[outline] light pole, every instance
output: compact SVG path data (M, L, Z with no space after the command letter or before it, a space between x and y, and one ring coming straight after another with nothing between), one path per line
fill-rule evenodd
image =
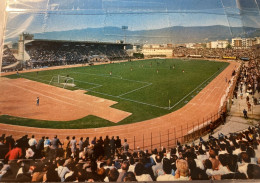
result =
M126 30L128 30L128 26L122 26L122 30L124 31L124 43L126 43Z

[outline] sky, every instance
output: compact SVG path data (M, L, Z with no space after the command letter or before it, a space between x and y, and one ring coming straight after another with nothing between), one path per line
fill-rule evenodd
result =
M36 33L92 28L96 28L109 26L116 27L128 26L128 31L157 29L175 26L198 26L223 25L233 27L251 26L260 28L260 12L259 10L260 0L10 0L6 9L7 13L6 39L16 37L23 32Z

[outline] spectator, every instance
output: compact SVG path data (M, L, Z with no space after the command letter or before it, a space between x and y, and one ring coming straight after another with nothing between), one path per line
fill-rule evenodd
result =
M126 154L128 153L129 147L128 142L127 144L127 139L124 140L123 149L123 153Z
M127 172L128 172L129 166L129 162L127 161L123 161L121 164L121 170L122 170L119 174L117 181L118 182L123 182Z
M70 138L71 137L67 136L63 144L64 158L68 158L71 154L70 143Z
M165 158L163 160L163 170L164 174L163 175L159 175L157 178L157 181L174 181L175 179L175 177L171 174L172 172L171 164L169 159ZM157 174L158 176L158 171Z
M71 152L72 154L70 155L74 158L76 156L77 144L77 140L76 142L75 136L73 136L71 142L70 140Z
M53 140L51 142L51 147L54 151L54 157L57 157L58 153L59 145L63 145L62 144L58 138L57 139L57 135L55 135Z
M6 155L5 158L9 160L16 160L21 158L22 156L22 149L19 147L15 146L14 149L10 150Z
M141 163L137 163L137 165L135 167L135 173L134 171L137 181L153 181L150 175L144 171L145 169L144 165Z
M28 142L28 143L31 149L34 151L36 150L36 146L37 142L35 138L34 139L34 135L33 134L31 138Z
M175 178L179 180L189 180L189 173L188 164L186 160L180 159L176 161L176 165L177 169L176 171Z
M110 169L108 175L109 182L116 182L118 178L119 174L119 173L116 168L112 168L114 169Z
M134 173L132 172L127 172L124 178L124 182L137 182L137 180Z
M36 147L36 157L38 158L42 158L43 157L42 153L44 149L44 145L45 137L44 135L39 141Z
M160 155L157 155L155 158L156 165L152 166L153 172L155 177L158 177L158 172L162 170L163 169L163 165L161 161L162 161L162 159Z

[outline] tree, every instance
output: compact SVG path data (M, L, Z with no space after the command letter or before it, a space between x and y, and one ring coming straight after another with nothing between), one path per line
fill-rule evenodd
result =
M133 56L134 58L143 59L144 57L143 53L133 53Z
M232 47L230 43L225 47L228 49L232 49Z

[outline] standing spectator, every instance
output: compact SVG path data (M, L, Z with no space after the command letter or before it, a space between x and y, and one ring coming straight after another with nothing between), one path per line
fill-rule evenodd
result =
M89 137L86 137L86 138L83 144L83 150L86 146L87 148L90 144L89 143Z
M10 136L6 137L6 142L5 143L8 148L9 148L9 150L13 149L15 142L15 141L12 136L11 134Z
M103 140L101 135L98 141L98 142L102 147L104 145L104 141Z
M70 138L71 137L67 136L64 142L63 148L64 152L64 158L68 158L69 157L71 153L70 148Z
M110 141L111 155L114 155L115 153L115 142L114 137L113 135Z
M83 150L83 145L84 141L83 143L83 137L81 137L79 143L79 152L82 152Z
M251 111L251 104L252 103L248 102L247 101L248 111Z
M36 140L34 137L34 136L33 134L31 138L28 142L29 146L35 153L37 141Z
M96 143L96 138L95 136L91 142L91 144L95 145Z
M39 106L39 97L37 97L36 102L36 106Z
M59 145L63 145L62 144L58 138L57 139L57 135L55 135L53 140L51 142L51 147L54 151L54 157L57 157L58 153Z
M124 140L123 149L123 153L126 154L128 153L129 148L129 144L127 143L127 139Z
M76 151L77 147L76 149L77 143L77 142L75 138L75 136L73 136L71 142L70 140L71 150L71 154L72 152L71 156L74 157L76 156Z
M249 119L248 118L246 109L243 110L244 117L245 119Z
M5 158L9 160L13 160L20 159L22 156L22 149L21 148L16 146L17 147L15 147L6 154Z
M37 158L41 158L42 156L42 152L44 149L44 144L45 136L43 136L39 141L36 147L36 156Z
M110 157L111 150L110 149L110 140L108 136L106 136L106 138L104 140L104 150L105 156Z
M209 126L210 130L210 134L212 135L214 130L214 125L212 121L211 121Z
M119 136L117 136L115 142L115 146L117 150L117 152L119 152L121 148L122 144L121 146L121 138L120 140Z
M50 151L49 150L51 144L51 140L50 142L49 137L46 137L45 141L44 142L44 152L46 157L48 155L46 154Z

